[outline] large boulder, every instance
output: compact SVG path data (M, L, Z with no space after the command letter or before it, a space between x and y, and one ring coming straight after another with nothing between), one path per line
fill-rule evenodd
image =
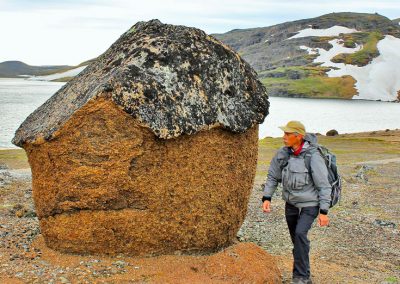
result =
M210 252L231 245L246 214L246 209L256 170L258 142L258 126L268 113L268 98L253 69L232 50L199 29L163 24L156 20L139 22L124 34L100 57L29 116L16 132L13 143L25 149L32 169L33 195L42 233L49 247L69 252L114 254L122 252L137 255L165 254L179 252Z

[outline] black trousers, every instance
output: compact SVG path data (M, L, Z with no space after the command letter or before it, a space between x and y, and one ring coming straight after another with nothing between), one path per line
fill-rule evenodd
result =
M310 207L298 208L286 202L285 209L285 215L289 230L292 242L294 247L293 252L294 263L293 268L293 277L310 278L310 265L309 256L310 246L310 242L307 237L308 232L319 213L319 206Z

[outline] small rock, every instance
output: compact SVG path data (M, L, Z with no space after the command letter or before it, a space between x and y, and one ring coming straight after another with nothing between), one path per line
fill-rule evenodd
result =
M59 276L59 280L62 281L60 282L66 284L71 282L66 278L62 276L60 278Z
M15 216L19 218L20 218L24 217L27 212L28 211L24 208L19 210L18 209L15 213Z
M128 264L124 261L119 260L119 261L114 262L113 265L118 267L121 268L125 267L125 266Z
M380 220L378 219L377 219L372 223L375 225L383 227L388 227L395 228L396 226L396 224L392 222Z
M2 163L0 165L0 170L4 170L8 169L8 166L6 164Z
M228 255L235 258L238 258L239 256L237 253L233 252L228 252Z
M14 255L13 255L10 257L10 261L13 261L19 258L20 258L20 256L16 254Z
M24 217L31 218L37 217L36 212L32 210L27 210L27 211L24 215Z
M362 165L357 174L356 173L356 178L360 179L361 181L368 182L368 180L367 173L372 170L374 169L374 167L367 165Z
M326 134L326 136L337 136L339 134L337 130L333 129L331 130L329 130Z

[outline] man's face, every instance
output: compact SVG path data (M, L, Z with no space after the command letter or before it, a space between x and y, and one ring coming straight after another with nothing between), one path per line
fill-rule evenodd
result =
M285 145L285 146L289 147L293 147L295 145L300 145L302 141L302 135L296 133L292 133L284 132L283 140Z

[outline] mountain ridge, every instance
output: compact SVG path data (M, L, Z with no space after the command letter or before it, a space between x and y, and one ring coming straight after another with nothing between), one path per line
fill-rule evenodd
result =
M22 75L46 75L49 73L60 71L73 66L65 65L57 65L39 66L35 66L29 65L21 61L13 60L8 61L0 62L0 77L11 78L18 77Z
M47 65L39 66L29 65L21 61L15 60L5 61L0 63L0 78L18 78L22 76L46 76L58 73L62 73L83 66L87 65L96 59L90 59L79 64L75 66L65 65Z

